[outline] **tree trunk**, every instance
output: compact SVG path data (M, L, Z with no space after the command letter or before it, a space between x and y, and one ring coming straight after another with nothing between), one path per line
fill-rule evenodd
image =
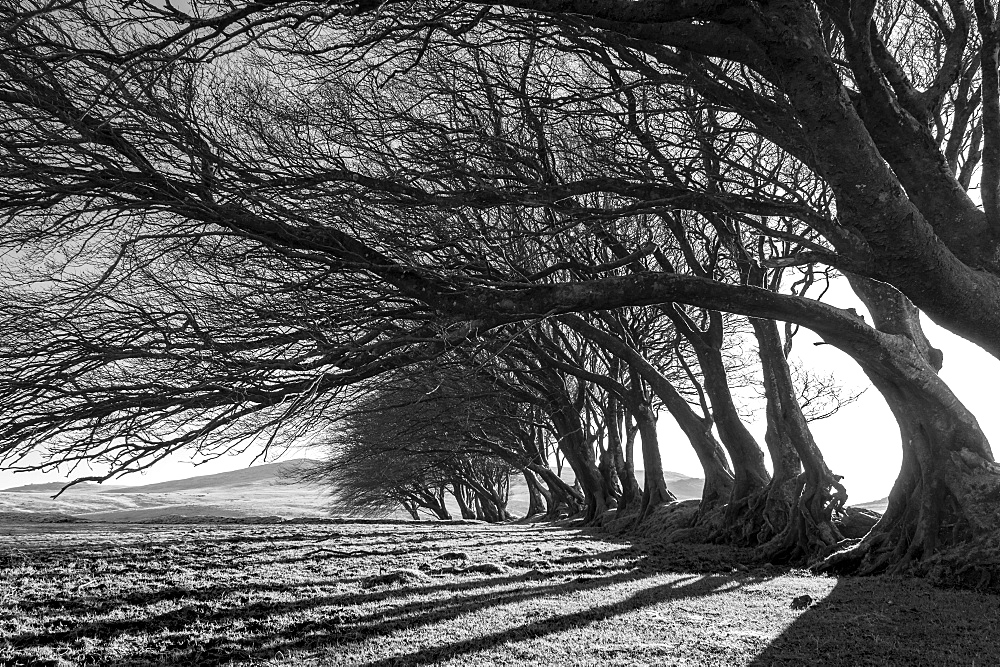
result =
M611 454L621 483L621 494L618 504L618 515L623 516L632 508L636 508L641 497L641 490L635 475L634 461L631 455L627 457L622 446L621 430L622 426L622 411L619 403L614 397L609 395L604 414L608 436L608 450Z
M701 341L694 345L704 379L704 385L712 407L713 418L722 443L729 455L734 470L734 479L729 501L735 503L763 489L771 480L764 463L762 450L739 416L730 389L720 347Z
M608 442L604 446L598 445L599 454L597 467L605 486L609 493L609 506L618 508L622 492L620 483L615 465L614 455Z
M668 490L664 477L656 426L656 417L643 387L642 381L638 373L630 367L629 369L630 381L628 409L635 419L638 428L644 467L644 480L642 497L638 515L636 519L637 524L643 521L651 511L662 504L675 501L676 497Z
M569 403L568 399L557 390L550 397L554 405L551 417L559 437L558 445L575 474L576 483L580 485L586 503L584 523L589 525L599 523L600 519L610 507L611 496L593 459L591 450L584 439L584 430L579 415Z
M988 441L973 416L937 375L942 356L930 346L920 327L916 308L892 287L852 277L851 282L872 313L879 330L887 334L878 348L859 344L841 347L858 361L887 402L899 424L904 458L884 515L860 543L831 556L818 567L825 571L854 574L911 572L930 575L942 583L973 586L1000 592L1000 467L996 464Z
M638 426L630 413L623 411L625 435L625 453L626 465L631 472L633 478L638 483L635 473L635 442L638 435ZM641 496L641 488L640 488L637 498Z
M506 509L506 502L492 485L492 482L488 481L484 483L479 480L469 478L465 481L472 488L476 495L477 503L485 516L487 521L494 523L509 520L510 516Z
M406 511L410 514L412 519L416 521L421 520L415 503L402 499L400 503Z
M551 495L543 487L536 477L535 474L528 469L520 471L525 479L528 490L529 498L529 503L526 518L547 514L551 506Z
M562 507L569 515L576 514L582 510L585 499L582 494L578 493L574 487L563 480L550 468L537 464L531 464L530 469L544 481L552 495L552 500L549 506L549 515L556 516Z
M439 494L424 489L421 495L424 506L436 516L440 520L449 520L452 518L443 501L443 491Z
M774 561L803 561L826 553L844 537L834 524L835 513L844 507L847 497L839 478L829 470L813 437L800 407L775 321L750 318L758 341L764 379L768 420L766 440L771 455L775 473L767 490L761 514L761 526L756 538L767 558Z
M734 476L723 449L713 435L711 422L698 416L665 376L656 369L638 352L619 338L597 328L575 315L567 315L559 318L578 332L606 348L622 359L642 377L671 414L692 445L704 470L705 484L699 513L704 513L729 501L734 485Z
M468 495L464 485L457 481L453 481L453 491L463 519L475 519L476 515L474 509L470 505L474 500Z
M651 384L654 392L663 403L691 444L702 466L705 482L698 514L705 514L728 503L733 493L735 477L724 450L713 434L711 421L698 416L683 397L668 383Z
M549 467L545 454L546 449L543 441L544 433L541 428L536 427L531 435L530 442L525 438L524 444L526 451L530 452L530 462L527 467L541 480L548 489L546 514L553 517L558 516L560 510L565 510L568 515L576 514L580 511L584 498L575 494L574 489Z
M636 523L642 522L654 509L662 504L675 501L676 497L668 490L664 477L656 427L656 420L652 410L647 403L643 402L635 406L634 413L639 431L644 467L644 481L642 498Z

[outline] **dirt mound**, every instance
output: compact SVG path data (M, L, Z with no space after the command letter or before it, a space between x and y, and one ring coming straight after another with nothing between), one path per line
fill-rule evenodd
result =
M425 582L430 580L429 576L415 569L400 569L386 573L369 577L365 579L362 585L366 588L370 588L379 586L402 585Z

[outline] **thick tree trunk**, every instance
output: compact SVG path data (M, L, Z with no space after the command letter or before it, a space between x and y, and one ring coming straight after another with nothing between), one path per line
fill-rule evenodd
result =
M733 493L735 477L723 447L716 439L712 431L712 422L697 415L688 403L669 382L650 383L652 389L688 439L696 454L702 467L705 481L698 514L705 514L728 503Z
M489 481L484 482L470 477L464 481L475 494L475 505L477 509L477 514L481 514L484 520L493 523L509 520L510 516L506 509L506 502Z
M406 511L410 514L412 519L416 521L420 520L420 516L418 512L416 504L411 501L404 500L400 500L400 503Z
M475 509L471 506L474 501L474 497L467 491L464 485L457 481L453 481L452 486L454 495L459 506L461 514L463 519L476 519Z
M599 523L600 519L610 507L612 498L593 459L592 453L584 438L584 430L579 416L564 398L554 397L556 404L552 416L553 422L559 435L559 447L576 475L576 483L580 485L586 503L584 519L585 525Z
M556 517L561 509L565 510L568 515L578 514L583 509L585 498L574 487L563 480L554 471L547 467L539 464L531 464L530 468L532 472L536 473L547 486L552 496L548 514Z
M608 450L611 454L621 485L621 495L618 502L618 515L622 516L638 506L642 492L635 475L634 459L626 454L622 445L622 413L619 402L613 397L609 396L604 414L608 436Z
M834 523L835 513L843 507L848 498L839 478L829 470L813 437L798 402L776 323L772 320L751 319L759 347L766 393L768 422L766 440L771 455L775 473L765 495L757 541L768 560L801 561L826 553L843 538Z
M637 523L647 517L651 511L662 504L675 501L676 497L668 490L664 477L656 427L656 420L652 410L644 400L629 407L633 412L638 426L645 472L642 498Z
M582 440L569 435L559 442L568 462L576 475L576 482L579 486L584 496L586 505L584 520L585 525L599 523L601 517L611 506L612 497L606 488L603 480L594 462L589 455L589 449Z
M890 286L852 278L852 284L871 311L879 329L889 334L880 350L858 345L849 350L881 393L899 423L903 448L901 471L890 494L886 512L870 532L855 545L830 557L818 567L825 571L860 574L913 572L930 575L945 584L972 585L1000 592L1000 467L995 463L990 445L975 419L937 374L942 357L928 343L920 327L917 310Z
M638 435L638 426L631 414L623 411L623 422L625 434L624 451L627 469L631 471L632 478L638 482L635 472L636 468L635 463L635 442ZM640 486L637 498L641 495L641 488Z
M443 520L451 520L452 517L447 509L443 504L440 504L435 506L433 510L438 518L438 519Z
M425 506L436 515L439 520L451 520L452 518L443 501L443 490L442 493L438 494L427 492L425 500Z
M622 494L620 482L618 476L613 453L609 443L602 446L599 444L598 470L610 497L609 505L618 508L620 505L620 499Z
M763 489L771 479L764 463L762 450L739 416L730 389L720 347L702 342L694 345L703 374L705 389L711 403L714 421L722 443L729 455L734 470L734 479L729 501L734 504Z
M544 489L542 484L538 480L533 472L528 469L520 471L525 479L528 490L529 498L529 503L526 518L547 514L551 506L551 495Z

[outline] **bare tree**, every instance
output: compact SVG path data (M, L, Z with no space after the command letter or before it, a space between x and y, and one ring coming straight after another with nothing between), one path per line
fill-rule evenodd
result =
M270 3L237 6L199 2L196 9L67 1L0 6L0 196L9 262L1 309L0 446L9 462L48 447L46 462L104 459L114 471L134 470L184 446L210 457L235 442L288 437L323 427L326 403L340 388L441 354L498 330L511 337L521 322L625 307L682 305L804 325L857 360L889 403L901 427L905 461L886 516L863 541L830 562L855 571L926 569L929 559L969 568L986 582L997 573L988 558L965 562L996 537L998 471L982 429L936 374L942 360L920 331L916 310L1000 356L1000 167L1000 108L995 11L990 2L627 3L520 0L472 6ZM676 219L711 222L708 243L724 243L718 229L738 223L765 241L754 260L767 267L822 265L851 275L876 324L807 298L739 284L736 271L706 272L660 264L656 254ZM623 220L662 232L604 265L581 265L574 250L597 236L597 227ZM724 413L724 391L717 388L742 497L765 484L759 450ZM582 441L565 450L596 513L610 500ZM702 374L715 367L721 347L709 318L699 354ZM565 438L584 431L571 400L556 407ZM688 112L691 99L717 116L700 130ZM615 272L638 261L646 271Z

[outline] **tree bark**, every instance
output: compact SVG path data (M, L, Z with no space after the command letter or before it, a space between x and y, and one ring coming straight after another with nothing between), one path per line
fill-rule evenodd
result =
M619 401L609 394L604 414L608 436L608 450L611 452L621 485L622 490L618 505L618 515L623 516L631 509L638 507L642 492L635 475L634 458L630 455L626 455L622 445L622 413Z
M829 557L818 569L840 573L912 572L930 575L943 583L969 585L1000 591L1000 568L997 553L1000 542L1000 467L995 462L989 443L974 417L936 375L942 359L922 333L916 308L891 286L851 276L852 285L869 308L878 327L890 342L882 350L856 349L852 352L890 407L899 425L903 449L902 468L890 494L887 510L870 532L853 547Z
M658 371L639 353L619 338L595 327L576 315L568 315L560 318L581 334L601 345L625 361L646 381L688 438L703 468L705 479L702 500L699 511L704 513L729 501L734 484L734 476L727 460L725 452L713 435L711 421L698 416L665 376Z
M552 409L550 415L559 437L558 445L575 473L576 483L580 485L586 502L584 523L589 525L598 523L611 506L612 497L593 459L591 449L584 438L584 430L579 413L570 402L555 373L542 371L546 378L546 384L551 390L547 397Z
M610 498L609 505L616 508L620 507L621 491L622 486L620 482L615 464L614 456L609 442L602 445L598 441L597 445L598 453L598 462L597 466L605 486L608 490Z
M847 496L839 478L830 471L813 437L799 405L776 322L752 318L751 322L758 341L766 392L768 421L766 440L772 457L775 473L767 492L762 514L763 524L757 537L767 558L773 561L804 561L829 552L843 537L834 523L835 515L846 503Z
M529 495L529 503L526 518L547 514L551 506L551 494L548 494L536 477L529 469L525 468L521 472L525 480Z
M635 523L642 522L654 509L662 504L675 501L676 497L668 490L664 477L656 427L656 420L652 410L646 401L638 400L628 408L632 410L638 426L644 466L644 479L643 490L639 513Z
M707 340L696 332L694 336L688 336L698 358L704 378L704 387L711 403L714 422L718 431L720 440L728 453L733 466L734 480L729 500L730 504L735 504L764 488L771 480L765 466L762 450L739 416L729 386L728 378L722 356L722 331L721 314L713 311L709 317L714 320L708 333L712 340Z
M452 486L454 495L459 506L461 514L463 519L476 519L475 509L469 504L475 501L466 492L464 485L458 481L453 481Z
M581 512L586 499L574 487L563 480L550 468L533 463L530 467L531 471L535 473L544 481L552 495L552 501L549 506L549 514L555 516L562 507L569 515Z
M417 509L416 504L411 501L401 500L400 503L403 507L411 516L414 521L419 521L420 517Z

